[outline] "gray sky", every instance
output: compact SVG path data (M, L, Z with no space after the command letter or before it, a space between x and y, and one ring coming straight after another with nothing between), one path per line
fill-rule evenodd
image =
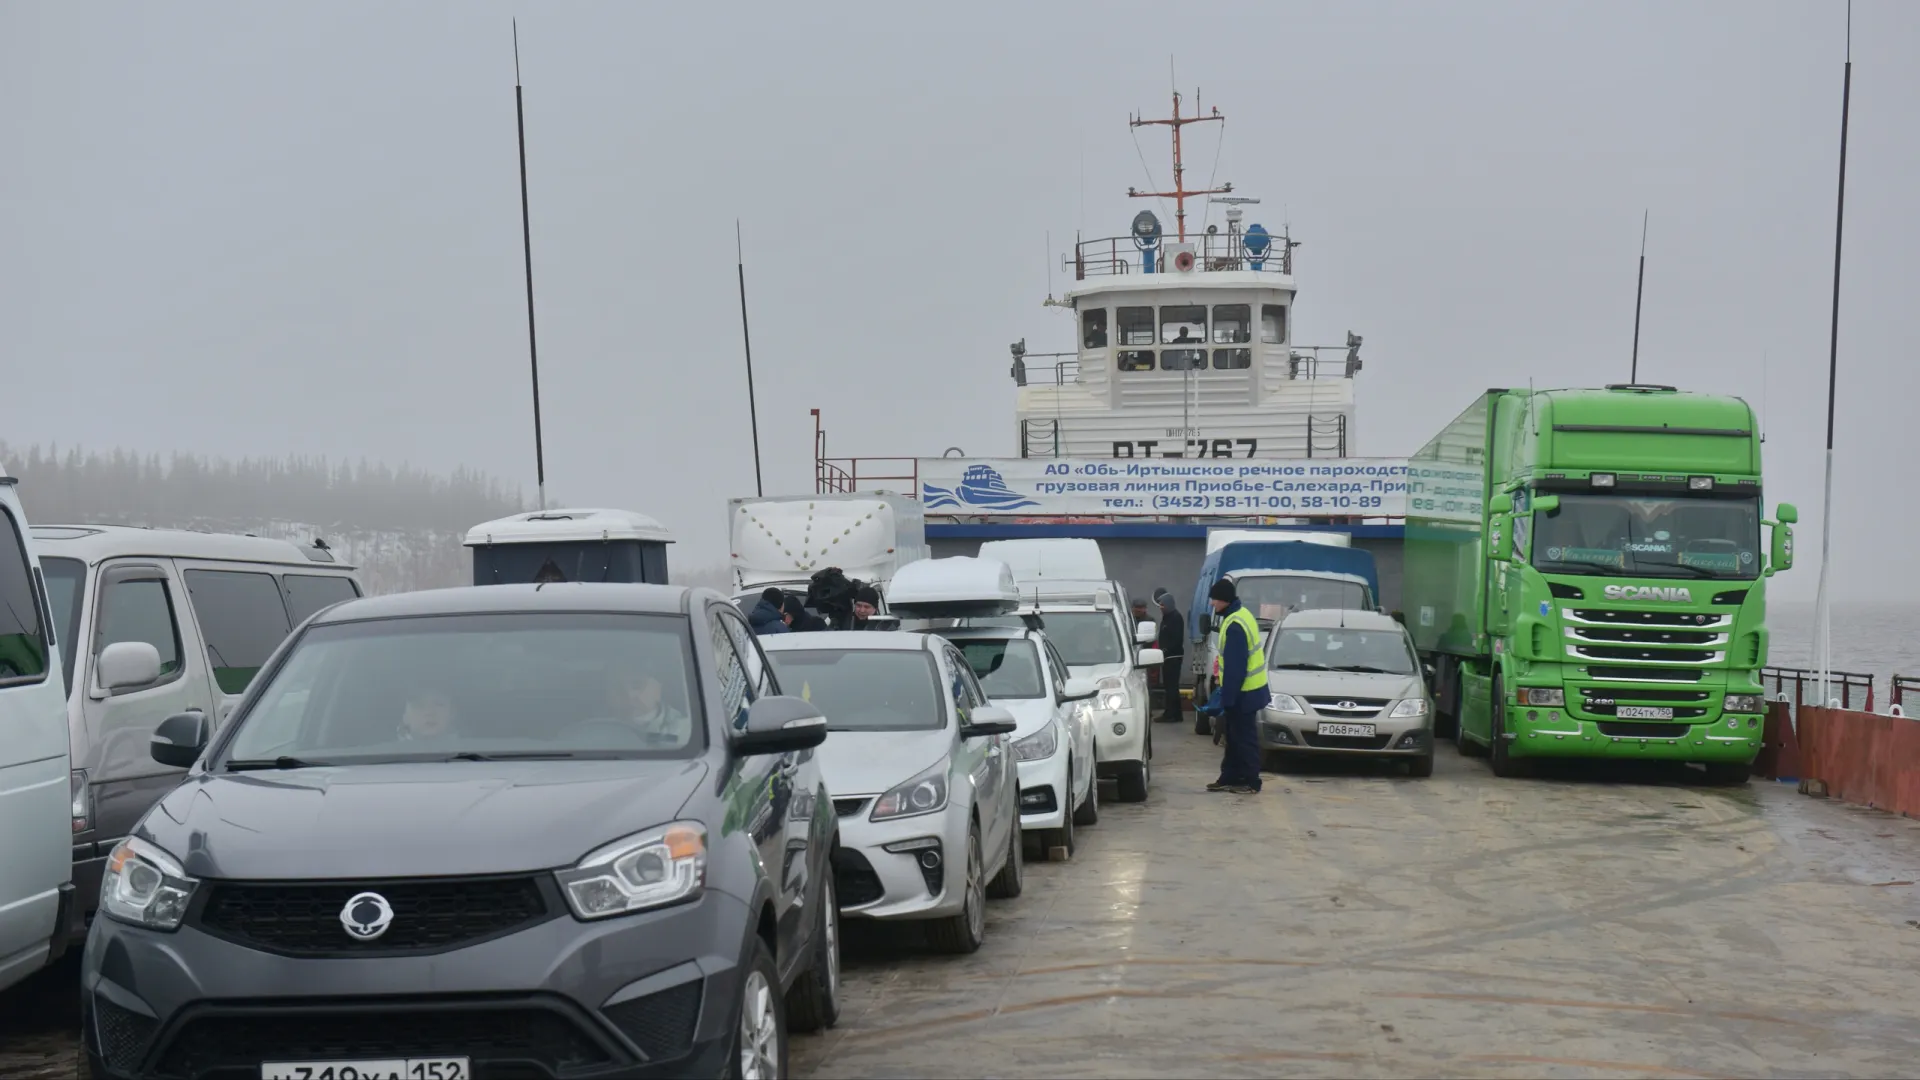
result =
M1228 114L1217 176L1266 201L1249 217L1300 237L1298 339L1365 335L1356 453L1407 454L1487 385L1587 385L1626 379L1641 210L1652 211L1640 377L1766 401L1768 498L1800 505L1803 563L1777 586L1807 596L1815 587L1844 10L1842 3L1249 4L1167 4L773 5L564 4L86 5L0 0L0 239L0 430L6 439L238 455L323 454L485 469L534 488L508 17L520 15L549 490L568 502L647 509L678 531L680 565L724 561L723 497L753 493L734 273L733 218L743 218L768 491L810 486L810 407L822 407L837 453L1013 455L1016 442L1006 344L1069 348L1068 316L1040 305L1071 234L1122 233L1146 180L1126 116L1166 110L1170 53L1181 85ZM1920 596L1914 576L1875 569L1906 561L1920 517L1914 484L1920 218L1909 201L1920 171L1920 3L1858 2L1838 419L1836 594ZM1194 128L1189 179L1212 174L1216 137ZM1169 172L1162 128L1138 142L1159 184Z

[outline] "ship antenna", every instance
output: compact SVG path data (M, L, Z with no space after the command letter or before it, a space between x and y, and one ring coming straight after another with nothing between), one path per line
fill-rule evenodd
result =
M1173 190L1165 192L1139 191L1129 187L1129 197L1173 198L1175 205L1177 241L1183 244L1186 240L1184 204L1189 197L1231 193L1233 184L1227 183L1216 189L1190 190L1184 187L1184 171L1181 129L1188 124L1211 121L1225 121L1226 117L1215 106L1211 113L1203 114L1199 111L1196 92L1196 110L1194 115L1186 116L1181 113L1181 96L1176 88L1172 93L1172 113L1168 119L1147 119L1139 115L1130 119L1130 127L1136 129L1143 126L1168 126L1171 130L1173 168Z
M761 456L757 425L757 409L751 361L750 334L748 324L748 312L744 279L744 261L740 221L736 218L736 241L737 271L742 319L743 343L749 400L751 430L756 479L756 496L764 497Z
M1831 526L1835 399L1837 379L1837 350L1845 189L1851 74L1851 0L1848 1L1846 58L1843 81L1843 97L1836 220L1826 437L1825 472L1823 499L1821 565L1818 583L1815 632L1816 654L1823 706L1831 703L1831 675L1830 600L1828 588L1829 569L1831 565Z
M530 224L524 127L524 112L517 37L517 18L512 23L515 70L515 89L523 231L523 248L527 301L530 363L532 382L532 398L536 455L538 510L546 510L544 474L544 460L538 377L537 348L530 242Z
M1631 365L1629 382L1637 384L1637 363L1641 318L1641 302L1643 294L1648 212L1643 209L1643 233L1636 290L1636 301Z

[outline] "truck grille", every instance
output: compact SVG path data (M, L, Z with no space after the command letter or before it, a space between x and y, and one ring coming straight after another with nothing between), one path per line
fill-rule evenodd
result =
M1727 635L1710 630L1622 627L1602 627L1576 626L1567 628L1567 636L1578 640L1594 642L1667 645L1725 645Z
M1568 609L1566 613L1570 622L1604 626L1668 626L1679 628L1697 629L1727 626L1732 618L1725 614L1702 614L1667 611L1649 611L1602 609Z
M1589 677L1596 680L1624 682L1699 682L1704 676L1703 670L1683 666L1649 667L1622 665L1589 664L1586 668Z
M1577 658L1615 661L1688 664L1705 664L1713 662L1719 655L1717 650L1670 649L1623 646L1569 645L1567 651L1569 655Z
M1710 692L1687 690L1634 689L1614 690L1606 688L1584 687L1580 689L1582 713L1597 717L1613 717L1621 706L1672 707L1674 720L1703 718L1709 713L1706 704L1710 699Z
M1600 733L1608 737L1674 739L1684 738L1691 730L1691 725L1681 723L1612 721L1597 723Z

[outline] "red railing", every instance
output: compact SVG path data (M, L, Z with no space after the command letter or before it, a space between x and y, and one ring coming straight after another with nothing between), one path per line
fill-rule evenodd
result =
M895 490L914 498L918 497L917 459L910 457L863 458L857 457L829 458L826 453L826 438L819 409L811 409L815 424L816 494L839 494L880 489Z
M1801 706L1825 706L1828 702L1817 700L1820 686L1820 673L1816 670L1794 668L1768 667L1762 673L1762 685L1768 689L1769 696L1778 699L1783 694L1797 708ZM1838 694L1842 708L1853 709L1856 694L1862 698L1864 711L1873 710L1875 677L1868 673L1829 671L1829 696Z
M1915 695L1916 707L1920 707L1920 677L1893 675L1890 680L1889 705L1902 707L1903 712L1908 709L1907 698L1908 694Z

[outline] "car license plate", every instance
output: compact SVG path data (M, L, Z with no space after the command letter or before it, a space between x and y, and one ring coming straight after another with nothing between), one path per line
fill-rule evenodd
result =
M268 1062L261 1066L261 1080L471 1080L470 1060L464 1056L437 1058L389 1059L347 1061Z
M1625 719L1669 720L1673 718L1673 709L1669 707L1653 707L1619 706L1616 711L1617 718Z
M1371 724L1343 723L1332 723L1322 722L1317 726L1316 733L1322 736L1347 737L1372 737L1375 733L1375 726Z

